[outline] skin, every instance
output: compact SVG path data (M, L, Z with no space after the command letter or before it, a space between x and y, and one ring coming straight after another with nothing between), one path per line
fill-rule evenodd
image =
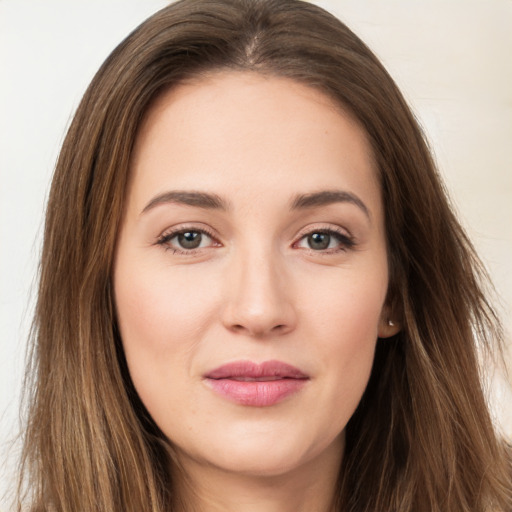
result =
M385 300L388 284L388 269L382 200L369 144L362 127L320 92L289 80L239 72L222 72L182 85L162 95L147 114L136 140L126 210L118 241L114 271L114 286L119 325L131 377L143 403L174 447L182 470L175 475L178 491L192 510L275 511L331 511L336 479L343 454L345 426L359 403L370 374L377 339L395 335L399 326L390 324ZM300 391L270 407L253 407L232 402L211 389L203 376L218 366L238 360L262 361L279 360L297 367L309 377ZM225 204L225 209L186 204L164 194L170 191L215 193ZM290 207L298 195L341 190L351 198L299 208ZM197 249L184 248L174 231L182 229L202 238ZM332 230L326 249L311 234Z

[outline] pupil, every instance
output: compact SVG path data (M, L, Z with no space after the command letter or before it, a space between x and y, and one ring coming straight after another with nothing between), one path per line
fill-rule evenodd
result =
M197 232L186 232L178 234L178 241L181 247L188 249L194 249L199 247L202 238L201 233Z
M328 248L330 241L330 235L323 233L314 233L308 236L308 244L310 248L320 250Z

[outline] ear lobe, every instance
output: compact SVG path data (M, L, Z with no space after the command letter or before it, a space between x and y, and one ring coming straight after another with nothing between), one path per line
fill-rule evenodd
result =
M378 334L378 338L388 338L397 334L401 329L401 324L397 321L390 318L386 311L384 311L379 321Z

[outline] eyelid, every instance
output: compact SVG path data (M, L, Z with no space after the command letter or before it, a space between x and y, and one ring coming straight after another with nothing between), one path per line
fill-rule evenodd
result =
M192 256L208 248L223 246L218 237L211 228L202 224L186 223L164 230L156 239L155 244L163 247L164 249L169 250L176 254L180 254ZM301 229L295 237L291 247L298 248L298 244L306 237L315 233L323 233L337 238L339 242L339 246L335 248L330 248L317 250L310 248L299 248L317 254L331 254L349 250L358 244L353 236L347 229L336 225L328 224L319 224L317 225L310 225ZM170 245L169 242L178 235L187 232L197 232L207 236L212 242L206 247L201 247L190 249L182 249Z
M322 250L315 250L310 248L309 251L316 254L331 254L348 250L354 248L357 244L355 237L346 229L336 225L328 224L321 224L312 226L310 225L300 231L295 238L295 242L291 245L296 246L306 237L315 233L323 233L336 236L340 241L340 247ZM304 250L308 250L306 247Z
M183 224L164 230L156 239L155 245L159 245L176 254L193 255L201 251L210 247L217 247L221 245L217 237L210 228L202 225L192 224ZM169 242L178 235L187 232L197 232L205 235L214 242L207 247L201 247L193 249L182 249L170 245Z

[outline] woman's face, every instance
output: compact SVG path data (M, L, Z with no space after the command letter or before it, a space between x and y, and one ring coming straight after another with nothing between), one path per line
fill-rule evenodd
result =
M178 87L163 95L149 112L139 132L133 156L127 206L117 246L114 281L118 321L130 374L139 396L156 423L173 444L183 464L203 465L250 475L278 475L315 462L316 466L338 464L342 456L345 426L359 402L370 375L377 338L395 334L389 325L384 303L389 282L382 201L370 148L362 128L321 93L289 80L228 72Z

